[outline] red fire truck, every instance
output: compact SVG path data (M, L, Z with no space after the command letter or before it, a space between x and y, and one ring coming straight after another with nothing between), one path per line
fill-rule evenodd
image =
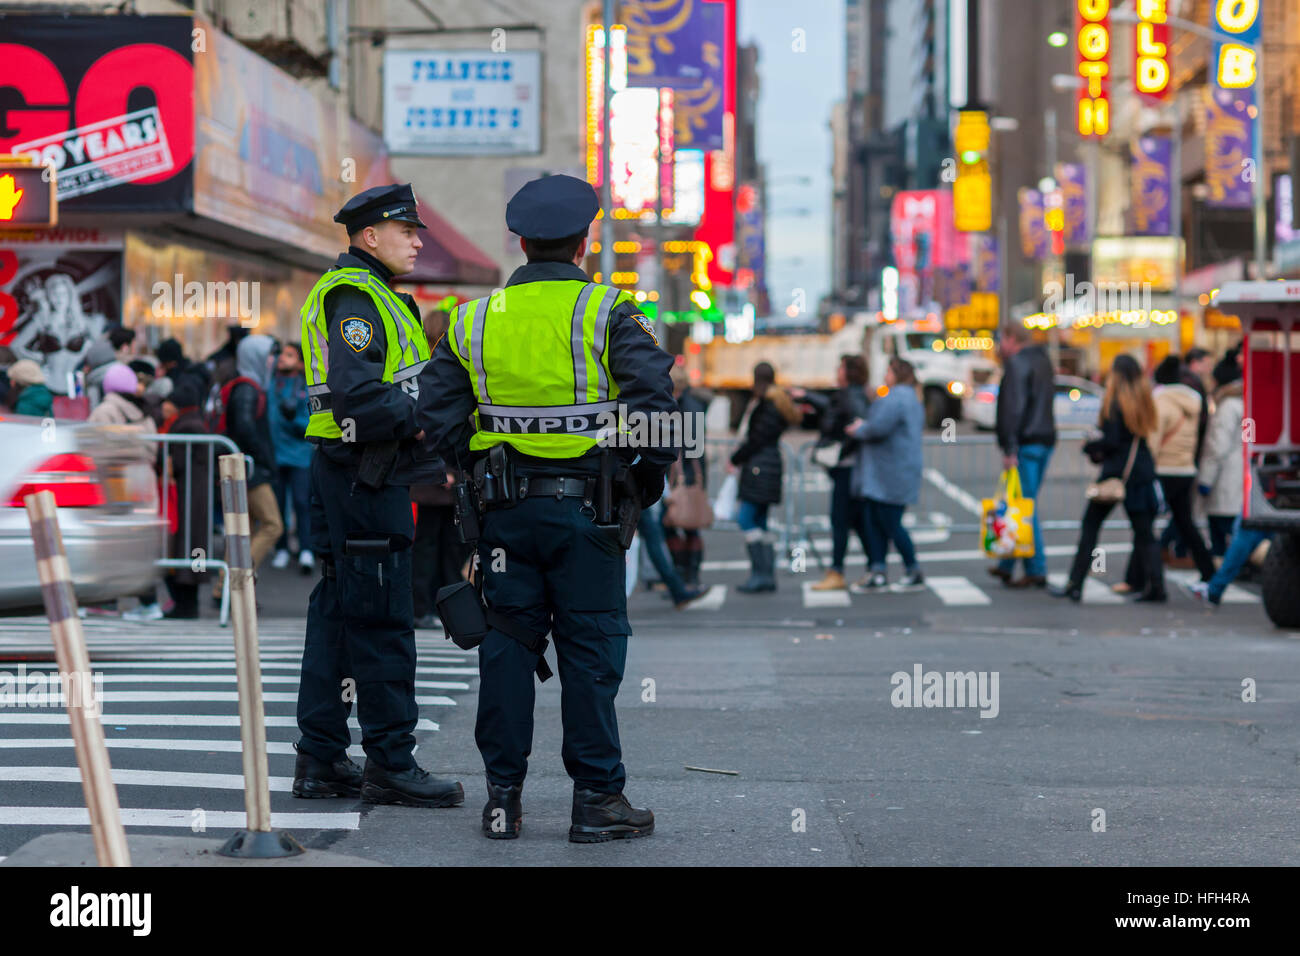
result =
M1243 421L1244 487L1243 524L1275 533L1262 573L1263 602L1269 619L1279 627L1300 628L1300 281L1247 281L1226 283L1215 298L1216 308L1241 318L1244 336L1245 417Z

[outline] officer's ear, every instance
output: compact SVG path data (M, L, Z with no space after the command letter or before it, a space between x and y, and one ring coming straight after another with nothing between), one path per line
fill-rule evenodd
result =
M527 256L528 252L526 244L526 241L523 237L519 237L519 245L522 252Z
M581 264L586 254L588 238L584 236L579 243L574 258L574 264L576 265Z

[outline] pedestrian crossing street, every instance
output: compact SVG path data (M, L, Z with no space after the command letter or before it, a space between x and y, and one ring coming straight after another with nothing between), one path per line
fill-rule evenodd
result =
M171 829L195 832L234 830L246 825L232 632L210 621L137 623L91 618L82 622L100 694L102 721L125 826L154 832ZM90 825L65 708L31 696L31 674L56 672L48 623L42 618L0 619L0 857L39 833L42 828ZM268 620L259 624L273 827L294 830L355 830L361 822L356 800L300 800L290 795L298 732L295 711L303 637L301 620ZM476 652L460 650L433 630L417 632L417 734L440 731L439 717L468 692L477 670ZM349 722L355 744L348 752L359 764L365 762L355 715ZM22 667L27 675L28 696L20 707L13 696Z
M803 581L791 581L789 574L780 578L779 587L798 586L802 608L865 607L873 602L895 600L903 594L919 594L943 607L978 607L1047 595L1042 590L1026 592L1009 591L997 580L982 573L976 577L958 575L926 574L923 588L902 589L897 581L901 576L896 568L890 570L893 581L889 589L883 592L857 593L850 591L817 591L812 588L821 575L810 572ZM688 613L724 612L736 609L737 602L750 601L751 596L735 591L734 585L716 584L709 587L707 595L683 610ZM1091 576L1084 584L1081 603L1092 605L1122 605L1131 603L1130 598L1112 591L1108 583ZM1199 579L1195 572L1166 570L1166 582L1171 601L1194 600L1182 591L1182 585ZM1222 604L1260 604L1259 595L1236 585L1230 585L1223 595ZM1049 583L1063 587L1066 575L1049 574ZM846 578L853 584L856 575L847 573Z

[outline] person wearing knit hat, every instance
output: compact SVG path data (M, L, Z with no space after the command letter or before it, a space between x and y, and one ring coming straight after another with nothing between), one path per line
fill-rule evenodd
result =
M98 340L87 351L84 364L85 372L85 385L86 395L92 408L99 404L103 396L102 380L108 368L116 362L115 348L106 336Z
M23 359L14 363L7 371L10 383L9 402L14 414L41 417L53 417L53 396L46 384L45 373L37 363L29 359Z

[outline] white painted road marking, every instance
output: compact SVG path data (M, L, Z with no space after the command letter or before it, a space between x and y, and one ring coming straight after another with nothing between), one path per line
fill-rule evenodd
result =
M109 737L105 740L109 748L147 750L169 750L197 752L241 753L242 747L241 740L148 738ZM0 749L72 749L75 744L71 737L57 737L0 739ZM266 746L268 754L277 755L296 756L294 745L287 742L269 741ZM365 758L364 749L357 744L347 749L348 755L357 758Z
M67 807L0 807L0 825L19 826L89 826L89 813L85 808ZM296 829L359 830L360 814L351 812L271 812L271 826L276 829ZM128 827L168 827L192 830L193 811L188 809L136 809L123 807L120 812L123 824ZM204 812L205 829L244 829L247 825L246 811L209 811Z
M725 602L728 590L726 585L717 584L710 587L706 594L683 609L684 611L719 610Z
M817 591L813 590L814 582L804 582L802 586L804 607L846 607L852 604L848 590L839 590Z
M238 715L141 714L106 714L101 717L101 722L107 728L111 726L175 726L240 727ZM67 712L63 710L41 713L22 713L10 712L0 709L0 724L35 724L48 725L69 723ZM297 716L265 715L264 722L268 728L298 728ZM440 724L426 718L417 720L416 730L437 731ZM356 718L350 717L348 723L349 729L359 732L361 728Z
M990 596L973 584L968 577L957 576L926 577L925 583L940 599L946 605L987 605L992 603Z

